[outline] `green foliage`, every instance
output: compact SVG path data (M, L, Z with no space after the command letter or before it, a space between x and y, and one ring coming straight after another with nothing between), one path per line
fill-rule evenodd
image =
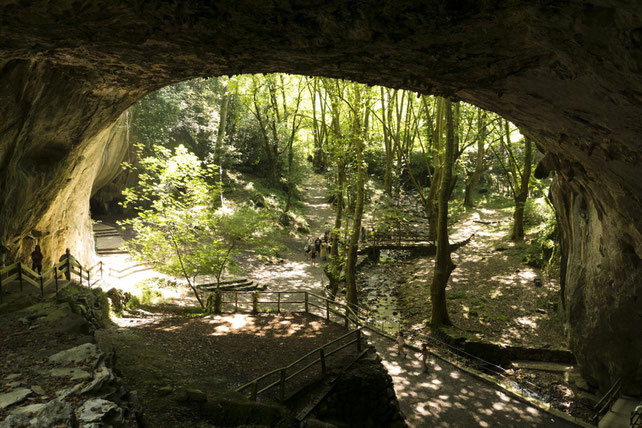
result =
M266 214L246 205L214 209L214 203L217 199L216 189L210 182L212 167L202 163L197 157L182 146L177 147L173 152L161 147L155 146L156 156L149 156L141 160L139 167L140 186L125 191L125 206L135 206L139 211L138 216L125 222L135 231L135 238L126 245L138 260L152 263L159 272L177 277L184 277L191 286L199 302L203 303L194 286L197 277L201 275L214 275L218 282L226 270L235 269L234 255L245 246L261 245L270 228Z

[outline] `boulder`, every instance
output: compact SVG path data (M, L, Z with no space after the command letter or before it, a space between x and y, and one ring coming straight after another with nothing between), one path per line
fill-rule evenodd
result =
M19 388L7 393L0 394L0 410L3 410L11 406L19 403L25 400L28 396L32 394L31 390L27 388Z
M49 361L54 363L69 364L84 364L97 366L99 361L103 358L104 355L96 345L91 343L85 343L85 344L59 352L49 357Z

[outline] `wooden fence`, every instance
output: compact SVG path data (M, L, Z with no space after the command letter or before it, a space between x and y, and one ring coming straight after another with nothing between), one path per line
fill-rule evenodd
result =
M40 290L41 296L44 296L45 289L53 284L57 295L61 285L65 285L68 283L62 283L63 278L70 279L76 275L81 285L85 284L90 288L96 285L102 278L102 272L103 266L101 262L89 268L85 268L74 259L65 259L55 265L51 268L43 270L41 275L33 270L26 264L18 262L0 269L0 303L3 303L3 286L13 281L18 281L20 288L20 292L23 292L24 286L32 286Z
M278 386L278 397L282 402L285 398L286 383L317 366L322 377L326 376L328 359L349 346L356 345L357 352L361 352L362 348L362 340L361 327L346 334L311 351L295 361L283 367L268 372L240 387L235 390L239 393L249 390L249 398L255 401L258 395L266 392ZM346 342L335 347L334 345L354 336L354 338ZM260 385L267 382L265 386Z

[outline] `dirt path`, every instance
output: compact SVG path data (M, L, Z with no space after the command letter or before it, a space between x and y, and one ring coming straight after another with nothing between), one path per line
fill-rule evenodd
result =
M506 394L483 381L434 356L429 359L429 373L424 373L417 353L407 349L407 358L400 358L392 340L367 332L369 342L374 344L383 364L392 378L401 409L410 427L548 427L572 427L576 425L561 419Z
M322 270L324 263L317 258L316 266L313 266L306 256L303 250L306 236L293 233L280 241L287 247L287 253L281 255L283 263L258 263L254 261L248 261L252 266L247 273L247 278L262 284L267 283L270 291L291 290L304 290L323 295L323 286L328 283ZM331 228L334 215L334 211L331 205L326 202L326 182L323 176L316 174L311 174L304 185L304 198L303 203L306 208L306 217L310 230L310 238L323 237L324 231Z

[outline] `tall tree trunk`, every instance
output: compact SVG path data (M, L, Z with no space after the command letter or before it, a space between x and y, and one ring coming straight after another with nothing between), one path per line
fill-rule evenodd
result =
M392 113L390 98L388 96L388 103L386 107L386 93L390 94L381 86L381 117L383 128L384 146L386 158L385 160L384 189L390 196L392 192L393 147L390 128Z
M435 131L433 135L433 165L434 171L427 200L427 214L429 221L429 240L434 241L437 239L438 220L438 210L437 203L440 186L442 179L442 174L443 166L439 159L439 153L441 150L441 138L443 131L443 121L445 100L441 97L438 97L437 106L435 116Z
M337 167L336 199L335 220L334 226L332 233L331 262L327 272L330 283L331 291L333 295L337 295L342 267L342 261L339 256L340 234L343 217L343 208L344 202L343 193L345 182L345 162L342 158L338 160Z
M524 228L523 224L524 216L524 209L529 190L529 182L531 173L532 155L532 141L527 137L525 137L524 167L521 176L521 181L519 191L515 198L515 204L513 229L511 239L514 240L522 240L524 237Z
M466 182L464 198L464 206L468 208L472 208L474 204L473 195L475 187L484 169L485 162L484 162L486 130L486 122L485 124L486 114L484 110L480 109L477 112L477 153L475 169L469 176Z
M354 103L353 138L356 156L357 170L356 198L354 216L346 264L346 282L347 294L346 299L348 304L352 306L358 306L358 299L356 283L356 264L358 245L360 234L364 200L365 171L364 162L364 133L361 127L361 115L362 109L361 92L361 88L360 84L354 84ZM364 129L368 127L368 113L366 110L366 116L364 120Z
M224 204L223 195L223 184L222 147L225 136L228 110L230 95L225 87L226 92L222 100L220 111L220 119L214 151L214 161L216 168L214 180L215 180L215 187L219 193L217 200L220 207Z
M455 267L451 259L448 231L448 195L451 183L454 158L454 148L455 142L453 124L452 104L450 100L445 100L446 127L447 131L442 174L438 202L437 254L436 255L434 273L431 288L432 315L430 324L434 327L442 325L451 325L446 304L446 294L445 290L451 273Z

